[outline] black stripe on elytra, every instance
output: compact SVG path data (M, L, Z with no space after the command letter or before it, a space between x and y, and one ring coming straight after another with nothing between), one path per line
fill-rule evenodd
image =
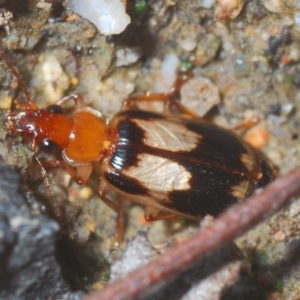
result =
M209 166L198 166L196 165L188 169L193 175L189 182L191 189L182 191L178 190L172 190L169 194L170 203L165 203L164 205L176 211L190 215L195 217L208 214L213 215L217 215L226 208L242 199L239 199L231 194L233 187L243 182L243 178L239 175L230 173L220 169L209 170ZM248 189L247 195L252 189L252 185Z
M235 170L239 172L244 172L248 173L248 169L241 160L241 156L244 154L248 154L251 155L245 147L245 143L238 137L234 134L229 131L219 127L211 123L201 122L197 122L193 120L185 119L184 125L185 125L187 129L200 135L203 137L200 142L194 150L189 153L191 156L197 157L201 156L201 160L209 164L216 166L225 167L231 170ZM257 159L254 156L253 159Z
M263 175L261 179L258 182L258 187L264 187L274 179L276 174L276 171L274 167L266 158L261 152L259 152L260 158L261 171Z
M109 172L105 171L102 175L109 184L113 186L117 189L128 194L135 195L148 195L148 189L143 186L137 179L126 176L123 174L118 173L120 172Z
M147 195L148 189L141 184L138 179L126 176L121 172L131 167L137 167L139 162L138 155L145 152L143 141L144 137L144 131L136 123L131 121L132 113L137 111L125 111L118 114L119 120L117 127L118 139L114 146L115 151L112 154L109 160L109 163L112 168L109 172L104 172L103 175L107 182L119 190L132 195Z
M122 118L118 124L117 127L118 136L118 140L115 144L115 150L111 157L109 161L112 167L120 171L128 168L133 166L137 166L139 161L137 157L140 153L143 153L144 149L143 138L144 140L144 132L135 122L131 122L130 120Z
M118 118L129 121L129 120L134 119L139 119L149 121L153 120L166 119L166 115L154 112L142 110L123 110L125 111L121 111L115 116Z

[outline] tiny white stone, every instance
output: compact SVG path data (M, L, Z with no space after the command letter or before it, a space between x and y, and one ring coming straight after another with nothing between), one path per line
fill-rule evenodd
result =
M176 81L177 77L177 72L180 62L179 58L174 54L172 53L167 55L161 66L160 74L158 74L156 82L153 89L155 93L166 93L170 91Z
M281 11L281 1L279 0L263 0L262 3L267 10L274 13L280 13Z
M139 47L133 47L131 48L127 47L123 47L125 48L118 49L116 52L116 66L118 67L123 66L127 66L132 64L136 62L142 55L142 49Z
M220 104L220 97L218 87L214 84L207 78L201 76L192 78L183 85L180 91L181 99L181 103L197 113L201 116L203 116L215 105Z
M294 61L298 61L300 58L300 50L298 49L298 45L293 44L290 46L290 50L289 57Z
M125 1L119 0L68 0L67 2L71 10L75 11L77 13L91 22L95 24L98 29L102 34L107 35L118 34L125 30L125 29L130 22L131 21L129 16L126 12Z
M296 25L299 30L300 26L300 12L296 12L294 15L294 20Z
M284 115L289 115L291 113L295 106L294 103L287 103L283 105L282 105L281 109Z
M193 51L196 47L197 44L195 40L187 39L183 40L180 43L181 48L187 51Z
M38 76L34 76L31 85L36 87L39 92L39 94L48 99L49 103L52 103L60 99L65 93L69 86L69 78L62 68L57 58L53 55L47 53L35 67L34 72Z
M202 7L205 8L209 9L215 4L215 0L202 0Z

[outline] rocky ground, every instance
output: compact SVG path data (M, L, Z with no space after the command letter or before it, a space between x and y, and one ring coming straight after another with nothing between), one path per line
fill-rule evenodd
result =
M64 1L21 1L1 0L0 5L1 46L26 83L30 97L40 107L44 107L71 93L81 93L88 104L109 117L119 111L122 102L132 94L160 93L169 91L176 80L178 72L193 70L193 77L181 88L180 97L182 103L205 118L229 129L257 117L261 120L257 125L240 134L250 143L261 150L277 166L279 175L287 172L298 164L300 156L299 132L300 122L300 7L297 1L186 0L129 0L126 7L130 21L125 11L116 19L131 22L121 34L113 29L107 33L99 24L102 35L93 24L71 11ZM39 169L34 163L28 144L19 137L10 133L3 124L0 128L0 153L5 164L1 166L0 237L0 260L1 266L0 277L2 298L6 299L75 299L90 291L102 289L108 281L115 280L127 273L130 266L137 266L164 251L174 243L182 241L196 231L200 224L180 218L172 221L158 221L151 225L143 222L143 208L133 203L125 203L125 241L121 248L114 247L115 215L97 196L99 177L97 171L85 187L79 187L62 168L49 169L48 174L51 185L64 216L62 229L45 215L54 215ZM179 281L156 294L155 299L176 299L200 299L300 299L299 274L299 233L300 201L294 201L291 205L237 240L235 245L205 264L188 273ZM5 112L13 106L13 100L23 95L15 78L4 63L0 62L0 94L1 120L5 120ZM23 265L27 265L25 277L35 279L29 283L18 280L24 270ZM18 175L5 165L12 165L21 174L22 182L20 186ZM205 271L199 275L199 268ZM52 159L47 155L43 159Z

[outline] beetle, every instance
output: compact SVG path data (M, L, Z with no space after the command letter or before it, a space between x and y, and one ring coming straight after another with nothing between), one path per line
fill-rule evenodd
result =
M166 95L134 96L125 101L121 110L110 120L100 112L86 105L82 97L75 94L67 96L45 109L39 109L29 96L25 84L2 50L0 54L21 85L26 98L26 104L21 104L19 109L7 114L7 125L10 130L32 139L31 149L35 152L39 144L45 149L52 149L55 144L60 149L66 170L77 183L84 184L90 176L94 166L100 166L101 174L99 189L100 198L118 213L120 206L107 197L107 191L114 190L119 196L129 198L145 206L145 219L151 221L176 215L180 215L193 219L199 219L208 214L215 216L231 205L244 200L258 188L264 186L274 178L276 173L274 166L264 155L233 132L206 121L173 99L174 92ZM163 113L159 112L137 109L133 106L143 101L163 101L165 109ZM75 103L74 110L70 118L64 113L63 105L72 99Z

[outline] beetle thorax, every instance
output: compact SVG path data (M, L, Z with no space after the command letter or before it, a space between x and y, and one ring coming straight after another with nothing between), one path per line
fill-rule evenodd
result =
M74 113L72 117L72 128L70 132L68 144L64 150L64 159L69 163L74 165L78 164L91 162L100 160L104 153L108 144L109 136L109 130L104 120L102 120L99 116L94 114L91 110L87 110L83 109Z

